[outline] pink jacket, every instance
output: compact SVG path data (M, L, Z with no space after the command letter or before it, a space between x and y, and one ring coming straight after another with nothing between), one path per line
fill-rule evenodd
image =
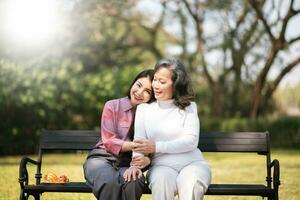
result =
M101 148L106 150L106 151L115 155L119 155L121 149L124 142L129 140L128 136L128 132L132 122L133 117L132 110L132 106L129 97L125 97L123 98L111 100L106 102L103 109L101 123L101 140L96 144L96 148Z

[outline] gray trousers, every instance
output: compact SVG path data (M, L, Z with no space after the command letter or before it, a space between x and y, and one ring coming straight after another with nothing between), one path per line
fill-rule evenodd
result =
M128 167L120 167L116 166L116 162L112 157L105 155L101 155L97 154L97 150L92 150L88 158L85 162L83 167L84 169L84 175L88 186L91 187L96 198L100 200L139 200L142 195L143 189L145 186L145 178L143 177L135 181L127 182L124 181L123 174Z

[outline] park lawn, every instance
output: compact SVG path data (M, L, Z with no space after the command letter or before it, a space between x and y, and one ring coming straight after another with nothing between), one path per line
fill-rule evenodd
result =
M205 153L206 159L211 163L213 175L212 183L264 183L265 179L265 161L262 156L258 156L255 154L211 153ZM300 150L281 150L277 149L272 152L272 159L276 158L280 160L281 168L281 174L280 199L296 200L300 199ZM83 181L82 163L84 162L86 155L85 153L77 153L75 154L50 154L44 156L42 170L43 174L50 172L67 175L71 181ZM0 157L0 200L14 200L19 198L18 170L20 158L22 156L10 156L6 157ZM43 200L91 200L96 199L90 194L78 194L56 193L45 193L42 197ZM225 199L238 200L263 199L259 197L252 197L206 196L204 200L218 200ZM30 182L34 182L34 178L35 169L33 165L29 169L29 173L31 177ZM141 200L150 200L152 196L148 195L144 195ZM30 157L36 160L37 155L29 156Z

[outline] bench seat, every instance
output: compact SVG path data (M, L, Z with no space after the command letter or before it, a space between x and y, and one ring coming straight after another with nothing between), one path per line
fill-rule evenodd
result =
M257 184L211 184L208 189L206 193L206 195L237 195L250 196L254 196L261 195L259 196L265 197L270 196L270 194L274 193L274 190L264 185Z
M71 192L86 193L90 193L92 192L91 188L88 187L85 182L70 182L68 183L43 183L36 185L28 185L24 186L24 191L28 191L45 192Z
M211 184L208 189L206 193L206 195L247 195L252 195L257 196L257 194L259 194L264 197L266 197L273 193L274 191L264 185L246 184ZM38 185L26 185L24 188L25 191L48 192L71 192L86 193L90 193L92 192L91 188L88 187L85 182L71 182L69 183L62 183L64 184L58 183L42 183ZM145 188L143 193L146 194L151 194L151 190L147 188Z

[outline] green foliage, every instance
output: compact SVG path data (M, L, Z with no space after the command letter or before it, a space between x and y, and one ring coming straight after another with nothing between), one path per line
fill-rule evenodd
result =
M156 59L155 58L149 46L153 41L150 34L140 25L142 19L138 18L130 17L133 11L131 9L134 7L135 1L86 1L77 3L71 14L74 23L73 26L82 28L72 28L74 38L75 38L68 53L73 59L78 58L84 67L83 71L87 73L102 71L102 69L130 67L142 64L143 66ZM159 36L157 40L161 40Z
M268 129L270 131L272 139L273 141L277 143L274 143L275 146L287 147L291 147L300 148L300 118L298 117L288 117L284 118L276 119L269 124Z
M1 133L0 138L0 155L7 154L24 154L36 151L39 135L40 128L55 129L94 129L98 127L102 108L105 102L110 99L125 96L132 79L144 67L127 67L121 68L105 69L97 73L83 73L83 64L66 59L60 65L50 66L19 65L2 60L0 67L0 82L1 86L0 97L1 106L0 111L0 115L1 119L0 126ZM213 119L201 118L202 130L213 131L270 131L272 139L272 145L283 147L300 147L300 120L297 118L280 118L276 119L268 118L249 119L245 118ZM196 88L196 102L200 101L199 110L201 116L210 116L209 103L209 99L205 97L210 94L204 83L201 86Z
M7 154L24 154L34 152L37 147L40 128L55 129L94 129L98 127L102 108L106 100L125 96L132 79L138 72L147 67L154 57L151 53L138 45L132 44L139 38L152 42L151 37L145 34L145 30L136 23L128 23L124 20L116 20L111 12L116 11L120 14L127 11L124 7L133 6L129 1L122 3L118 1L106 2L102 1L92 1L88 2L79 2L75 3L69 14L70 20L67 29L57 38L61 43L38 53L24 59L18 51L10 51L10 56L0 57L0 115L1 119L0 126L0 155Z
M0 100L1 104L0 113L1 120L0 125L0 155L7 154L22 154L31 153L36 150L38 142L39 130L43 128L50 129L96 129L99 125L99 118L104 104L107 100L125 96L132 79L143 68L139 67L126 67L121 70L115 69L107 69L97 73L90 73L86 74L82 73L83 68L81 64L65 60L61 65L53 66L48 68L40 66L18 65L2 61L0 66L1 76L1 81Z
M286 85L285 87L279 88L275 94L275 99L280 111L280 113L286 114L289 108L290 109L300 108L300 82L296 85L292 86Z

